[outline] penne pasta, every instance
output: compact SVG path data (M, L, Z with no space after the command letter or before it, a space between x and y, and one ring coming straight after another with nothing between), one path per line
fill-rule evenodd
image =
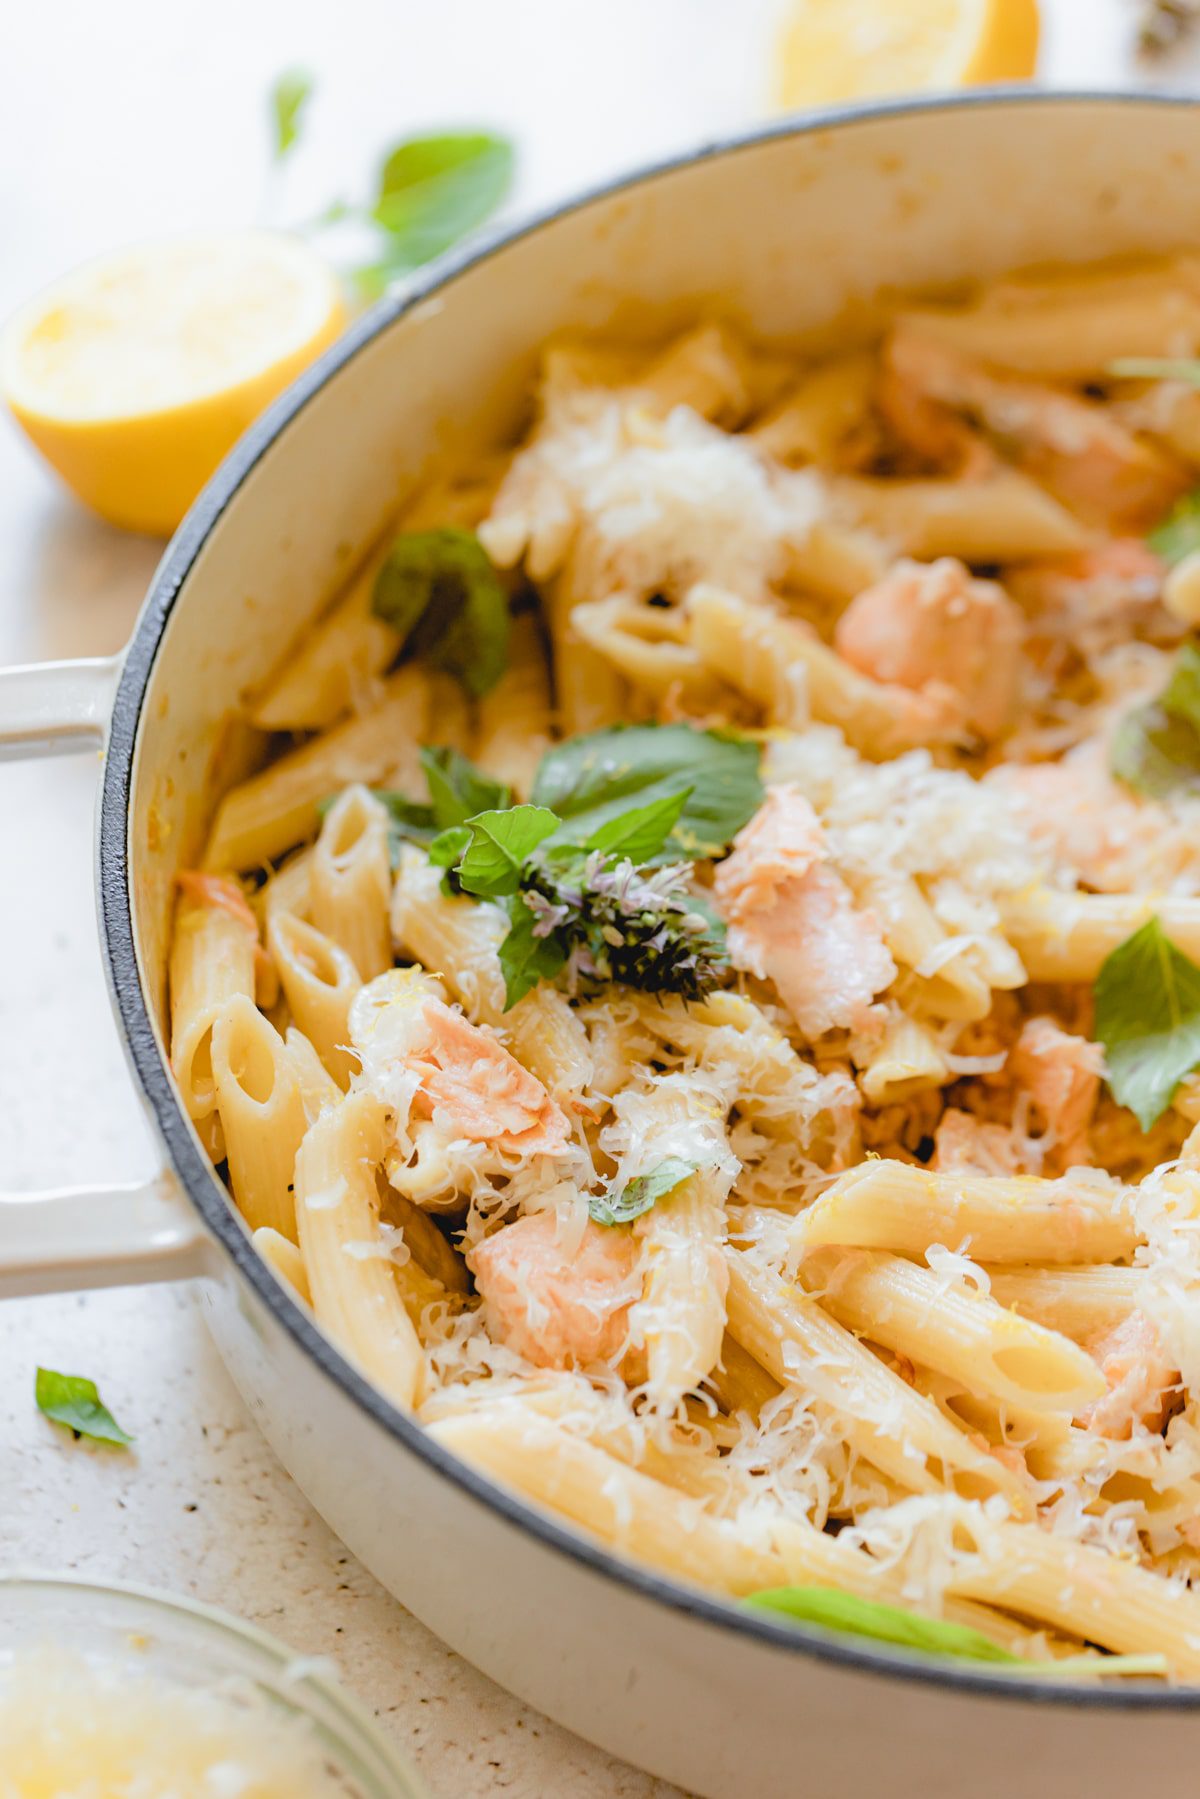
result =
M804 1262L801 1279L837 1321L903 1355L962 1382L966 1388L1027 1411L1079 1413L1107 1392L1104 1376L1092 1358L1068 1338L1005 1307L990 1296L966 1286L946 1286L933 1271L886 1252L853 1250L844 1256L818 1255Z
M359 1092L321 1114L308 1129L295 1162L295 1205L299 1242L317 1319L339 1346L396 1403L409 1409L419 1402L425 1384L424 1357L389 1260L353 1252L361 1245L369 1250L379 1235L375 1169L382 1159L386 1138L386 1108L370 1094Z
M293 751L227 793L218 808L205 856L209 868L251 869L274 860L315 833L319 822L319 805L349 783L393 785L408 793L418 792L421 779L417 750L429 727L429 683L422 670L409 665L387 680L378 705Z
M759 1266L739 1251L727 1251L729 1269L728 1312L730 1333L784 1386L800 1388L833 1414L855 1451L910 1492L934 1492L946 1487L970 1497L1003 1492L1020 1516L1028 1511L1028 1499L1019 1481L1009 1470L977 1446L807 1295Z
M349 1045L348 1019L350 1004L361 983L358 972L345 950L310 924L282 912L272 919L268 931L268 946L298 1030L309 1040L326 1069L343 1089L347 1084L358 1063Z
M181 895L177 907L169 964L171 1039L171 1065L189 1116L197 1123L211 1119L217 1100L212 1061L212 1033L217 1019L227 1002L240 994L252 1000L255 992L255 953L258 946L255 924L230 908Z
M881 1249L920 1257L931 1244L957 1245L969 1239L972 1255L987 1263L1083 1263L1130 1256L1141 1238L1128 1191L1115 1181L1083 1170L1059 1180L936 1172L880 1158L840 1175L791 1229L797 1244Z
M226 1146L230 1182L236 1201L252 1231L266 1226L292 1241L296 1236L293 1190L295 1155L308 1124L294 1064L282 1039L249 998L241 994L228 1001L215 1022L212 1039L212 1061L217 1104Z
M390 920L391 879L386 814L382 805L360 784L345 788L324 818L308 869L309 904L312 924L344 950L365 982L393 965Z

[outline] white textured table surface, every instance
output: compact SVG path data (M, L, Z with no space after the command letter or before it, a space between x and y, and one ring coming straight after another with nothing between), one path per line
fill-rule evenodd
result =
M70 264L115 244L169 228L249 221L264 164L262 94L280 67L300 61L318 72L321 93L285 199L298 217L355 181L387 139L418 127L485 120L509 129L522 146L521 206L753 117L760 104L773 0L614 0L586 9L576 0L341 0L337 7L276 0L121 0L104 7L71 0L26 9L8 26L0 84L0 315ZM382 1591L328 1532L276 1464L245 1415L184 1289L12 1302L0 1309L0 1568L28 1566L153 1582L229 1607L306 1652L331 1654L441 1795L605 1795L665 1799L671 1788L614 1762L517 1703L450 1653ZM138 1176L154 1167L154 1149L129 1085L100 970L93 918L90 838L97 766L88 759L0 768L0 1189ZM124 643L161 546L106 530L66 500L6 421L0 425L0 662L110 652ZM1110 84L1132 77L1127 0L1048 0L1044 74L1071 85ZM31 1394L36 1363L93 1376L138 1443L128 1455L78 1445L37 1416Z

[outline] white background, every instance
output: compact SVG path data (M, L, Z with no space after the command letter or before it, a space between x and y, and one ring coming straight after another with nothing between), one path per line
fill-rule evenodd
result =
M509 131L521 148L517 212L645 158L750 122L765 111L775 0L327 0L318 5L280 0L54 0L9 13L0 65L0 317L76 261L124 242L174 229L304 218L335 195L359 193L382 146L421 127L487 124ZM0 1311L0 1567L35 1566L152 1581L226 1606L276 1632L301 1651L334 1655L348 1679L406 1745L437 1794L667 1797L665 1785L620 1766L520 1706L460 1662L390 1600L338 1545L273 1462L228 1384L186 1292L154 1291L11 1303ZM91 835L97 764L87 757L0 771L0 1189L130 1178L151 1170L155 1154L131 1091L100 971L93 921ZM111 652L124 642L162 546L112 532L73 506L6 419L0 420L0 662ZM1047 0L1042 77L1059 85L1111 85L1185 79L1196 58L1145 72L1132 59L1133 0ZM35 1414L31 1389L36 1362L92 1376L139 1444L125 1455L77 1446ZM269 192L264 95L277 72L299 62L320 82L305 138L281 190Z

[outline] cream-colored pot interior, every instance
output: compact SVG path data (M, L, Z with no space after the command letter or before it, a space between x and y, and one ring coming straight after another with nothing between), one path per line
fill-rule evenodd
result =
M240 696L268 674L427 469L504 441L523 421L538 345L564 327L648 334L704 312L722 313L764 339L825 341L866 332L889 291L947 287L1022 266L1200 246L1200 108L1163 101L1005 96L875 111L734 146L634 181L536 225L434 282L414 305L382 307L293 392L215 479L168 559L133 648L125 690L131 704L153 652L137 727L129 815L134 927L145 991L161 1037L170 876L196 852L214 792L262 749L232 722ZM894 1794L1118 1795L1140 1778L1159 1796L1192 1793L1200 1713L971 1697L938 1684L879 1678L720 1626L568 1556L433 1477L406 1446L318 1372L294 1325L285 1330L244 1285L218 1336L237 1377L281 1455L343 1536L414 1609L467 1654L568 1724L705 1794L858 1794L878 1779ZM401 1504L409 1539L377 1529L372 1506ZM156 653L152 638L177 574L183 576ZM329 1393L295 1398L297 1382L325 1380ZM356 1481L328 1471L354 1457Z

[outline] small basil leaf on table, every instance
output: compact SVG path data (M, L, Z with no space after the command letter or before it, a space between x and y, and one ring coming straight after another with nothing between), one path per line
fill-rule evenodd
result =
M613 1226L630 1222L650 1210L658 1200L669 1194L697 1171L697 1164L675 1157L668 1157L647 1173L633 1178L619 1191L608 1190L604 1193L589 1199L589 1214L593 1221L603 1226Z
M1172 944L1155 916L1105 958L1095 984L1095 1033L1105 1052L1108 1084L1117 1102L1130 1108L1145 1131L1165 1112L1180 1081L1200 1064L1200 968Z
M273 132L273 156L277 162L283 159L298 140L305 110L314 90L313 78L306 70L296 68L285 71L277 78L270 91L270 107Z
M375 579L371 609L395 630L401 645L455 676L473 697L481 697L495 685L506 667L510 619L507 593L500 578L475 534L455 527L447 527L397 536Z
M38 1366L35 1381L35 1399L39 1410L50 1419L71 1429L76 1435L124 1446L135 1440L124 1431L101 1401L96 1384L86 1377L61 1373Z
M537 770L532 797L535 803L553 809L564 821L563 836L584 844L635 805L645 807L688 789L686 801L661 851L664 856L690 860L719 855L762 803L764 792L759 772L760 747L754 742L716 731L677 724L619 726L570 739L547 750Z
M928 1655L1021 1666L1020 1659L976 1629L943 1620L927 1618L910 1611L828 1587L788 1586L759 1591L748 1596L744 1603L754 1609L781 1614L798 1622L815 1624L819 1628L907 1648Z

